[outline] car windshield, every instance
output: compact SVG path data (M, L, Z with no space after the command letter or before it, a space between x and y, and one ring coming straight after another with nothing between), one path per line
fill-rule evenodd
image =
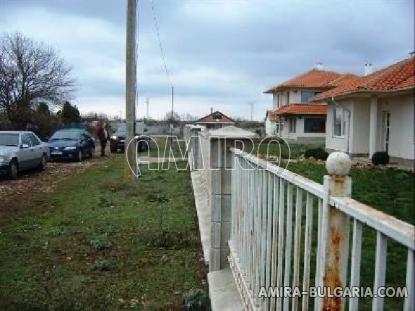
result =
M55 132L50 139L51 140L75 140L79 138L81 132L78 130L60 130L56 132Z
M0 145L3 146L18 146L19 142L19 134L7 133L0 133Z

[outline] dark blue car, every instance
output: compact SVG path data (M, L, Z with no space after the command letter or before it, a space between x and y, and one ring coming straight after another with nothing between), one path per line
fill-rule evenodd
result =
M93 157L95 150L95 141L89 132L83 129L72 129L62 129L55 132L49 139L50 157L53 160L63 159L64 160L71 160L82 161L86 157Z

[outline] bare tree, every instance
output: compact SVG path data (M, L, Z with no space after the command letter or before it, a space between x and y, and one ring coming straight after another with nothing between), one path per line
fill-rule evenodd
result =
M179 120L180 122L180 115L176 112L168 111L165 115L164 120L174 123L178 122Z
M0 111L5 112L11 122L20 127L24 126L30 119L31 113L33 108L34 100L39 99L55 104L61 103L71 95L74 89L74 80L70 77L71 70L55 52L53 49L17 33L12 35L5 35L0 38Z

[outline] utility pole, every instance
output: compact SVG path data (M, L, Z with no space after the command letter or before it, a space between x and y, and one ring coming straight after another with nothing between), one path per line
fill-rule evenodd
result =
M249 103L251 107L251 121L253 121L253 110L254 102L251 102Z
M172 85L171 90L171 110L172 116L173 118L174 108L174 88Z
M175 87L171 86L171 116L170 133L170 148L172 148L173 138L174 119L174 88Z
M135 109L136 97L136 27L137 23L136 19L137 13L137 0L128 0L127 12L126 39L126 145L131 142L130 146L125 151L126 161L124 165L124 180L130 180L135 178L130 168L131 167L134 171L136 168L136 161L135 156L136 144L134 140L135 134L136 113Z
M149 105L150 101L148 97L146 99L146 118L148 119L150 118L149 113Z

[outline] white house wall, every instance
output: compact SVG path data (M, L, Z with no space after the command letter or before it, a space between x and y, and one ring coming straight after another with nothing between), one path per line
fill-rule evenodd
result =
M268 115L265 121L265 128L266 136L271 136L275 135L276 125L276 123L272 121L271 120L269 115Z
M290 98L289 102L290 104L297 103L301 103L301 91L299 90L290 90Z
M360 155L365 155L369 153L370 119L370 104L369 99L356 99L348 105L351 107L352 115L350 120L351 124L350 131L350 153Z
M414 160L414 147L415 149L414 140L415 142L414 133L414 97L410 95L406 95L402 96L394 96L383 99L380 111L390 111L390 124L389 155L392 157ZM383 118L378 118L381 123Z
M414 160L415 156L414 119L415 112L413 95L399 95L386 97L378 100L379 106L378 110L376 148L379 152L385 150L383 142L382 112L386 111L390 112L390 127L389 154L392 158L396 158ZM326 148L329 150L336 150L350 153L356 155L369 155L370 119L370 98L337 100L338 105L349 110L351 114L350 119L351 125L349 130L347 112L346 113L346 127L344 137L335 137L333 134L333 116L334 104L328 105L327 113L326 132Z
M330 150L334 150L346 152L350 152L349 149L348 144L351 145L351 138L354 134L352 132L350 136L350 139L348 139L349 131L349 123L348 112L345 113L346 118L345 135L342 137L338 137L334 136L333 131L334 103L327 106L326 131L326 148ZM340 106L345 108L350 111L351 115L350 116L350 120L352 123L353 113L353 102L350 100L344 100L336 103ZM350 133L352 130L350 126Z
M280 137L289 141L296 141L299 143L308 143L306 142L315 143L324 143L325 135L325 133L305 133L304 130L304 116L300 117L295 117L296 123L296 132L293 133L289 132L289 124L288 120L284 120L283 130L280 135ZM310 116L306 116L306 118L313 118Z
M273 93L273 107L274 109L278 107L278 98L277 94L279 93Z
M295 90L280 91L280 92L273 93L273 107L276 108L278 107L278 94L280 102L279 106L283 106L288 104L299 103L301 102L301 90L299 90L295 89Z

